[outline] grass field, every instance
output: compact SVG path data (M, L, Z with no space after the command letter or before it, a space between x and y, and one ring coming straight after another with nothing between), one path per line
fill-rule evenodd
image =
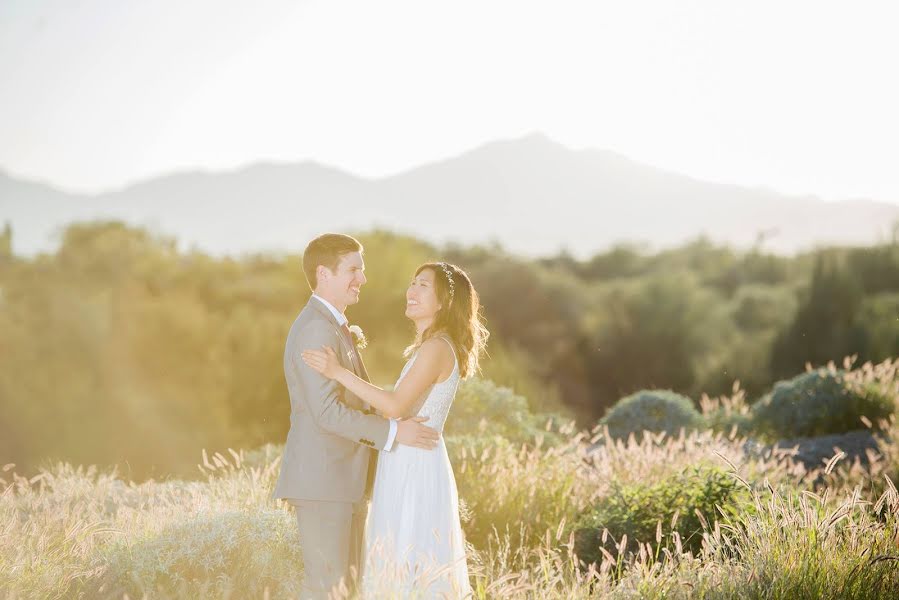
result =
M599 426L588 432L549 421L544 431L531 431L523 442L481 433L446 438L461 497L472 584L478 598L899 598L899 494L894 486L899 470L899 427L892 421L881 424L885 434L864 460L848 460L839 452L812 469L791 458L791 452L750 442L731 431L702 430L671 436L651 434L615 441ZM97 468L59 464L27 479L7 464L0 477L0 598L294 598L304 575L294 519L287 507L269 499L279 468L280 448L272 446L199 456L198 479L134 483Z

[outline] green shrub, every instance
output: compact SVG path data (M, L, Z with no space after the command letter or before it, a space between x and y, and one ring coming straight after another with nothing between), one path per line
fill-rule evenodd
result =
M865 417L876 427L879 420L889 417L895 410L893 399L884 387L874 382L854 382L846 379L847 371L832 369L820 369L799 375L790 380L776 383L774 389L752 407L752 419L754 430L771 439L817 436L845 432L866 427L860 417Z
M720 517L717 506L730 515L739 507L748 506L748 491L729 473L718 467L701 465L691 467L657 482L632 484L613 488L612 494L601 499L592 511L581 518L575 528L575 550L580 560L587 564L601 560L601 547L613 553L625 534L632 550L635 543L650 543L653 547L674 545L675 531L684 549L697 553L702 543L703 524L697 510L709 524ZM606 528L609 532L603 542L603 532ZM661 538L658 537L661 522Z
M687 430L701 428L704 424L704 419L695 408L689 398L668 390L642 390L618 401L601 420L601 424L608 426L610 435L614 438L627 438L631 432L639 436L643 431L660 432L664 431L669 434L677 434L682 428Z
M717 432L721 432L730 435L746 436L751 432L752 426L750 411L750 407L746 402L746 391L741 389L739 380L732 385L732 394L711 398L704 394L700 400L700 404L704 420L707 427Z
M722 432L729 435L733 431L739 436L746 436L752 432L752 421L749 414L722 409L718 409L705 415L707 426L711 429L717 432Z
M476 434L499 435L515 443L520 443L533 440L534 436L544 431L546 421L555 416L546 414L535 414L530 411L526 398L516 393L511 388L499 386L489 380L476 377L463 381L460 385L445 428L448 435L459 436L467 436ZM550 434L547 441L551 442L556 439Z

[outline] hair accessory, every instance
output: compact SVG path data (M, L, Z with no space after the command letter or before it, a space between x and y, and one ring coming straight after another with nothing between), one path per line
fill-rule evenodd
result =
M454 299L454 295L455 285L452 275L452 273L447 263L443 262L440 262L439 265L443 271L446 277L448 284L449 289L450 303Z

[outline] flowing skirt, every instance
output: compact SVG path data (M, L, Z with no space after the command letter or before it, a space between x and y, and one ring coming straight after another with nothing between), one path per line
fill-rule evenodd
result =
M364 598L467 598L471 593L467 570L464 540L459 517L457 486L442 436L436 448L430 451L399 445L392 451L379 453L378 464L366 526L362 592Z

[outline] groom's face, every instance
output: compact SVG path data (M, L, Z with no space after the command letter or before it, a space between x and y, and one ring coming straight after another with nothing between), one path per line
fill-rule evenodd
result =
M351 252L341 256L336 268L333 272L323 266L318 267L325 271L319 275L319 281L323 289L320 290L325 298L335 306L342 309L359 301L360 291L361 286L367 281L364 274L365 264L360 252Z

